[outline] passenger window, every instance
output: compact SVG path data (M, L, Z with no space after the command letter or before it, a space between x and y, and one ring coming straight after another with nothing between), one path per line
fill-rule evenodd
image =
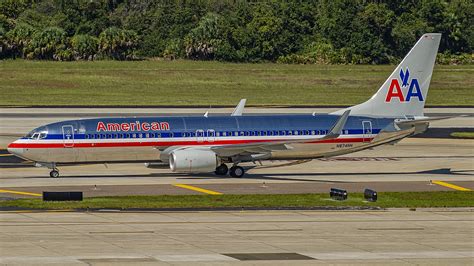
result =
M296 129L294 132L294 135L299 135L299 133Z
M311 131L311 135L315 135L315 131L313 131L315 130Z
M134 132L132 135L132 138L136 138L137 136L136 132L135 134Z

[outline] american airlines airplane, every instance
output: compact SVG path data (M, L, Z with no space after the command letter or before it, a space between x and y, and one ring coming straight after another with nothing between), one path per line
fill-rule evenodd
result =
M245 101L239 104L232 115L200 116L170 116L86 119L65 121L45 125L33 130L25 136L8 145L8 151L16 156L35 162L37 166L51 168L50 177L59 177L58 165L67 164L136 162L160 163L168 165L172 172L197 173L215 172L216 176L228 174L233 177L243 177L245 169L239 163L267 160L290 160L328 157L351 153L384 144L393 144L406 137L425 131L433 118L425 117L423 112L441 36L437 33L429 33L423 35L373 96L364 103L328 114L270 115L241 116Z

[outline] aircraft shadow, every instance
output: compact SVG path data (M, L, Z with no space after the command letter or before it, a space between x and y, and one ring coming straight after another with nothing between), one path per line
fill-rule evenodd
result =
M343 172L323 173L289 173L267 174L254 174L249 172L243 177L238 179L261 180L286 181L319 182L349 183L345 181L340 181L320 179L313 179L315 178L328 176L372 176L395 175L415 175L420 174L443 175L474 176L470 172L474 171L474 170L462 170L452 171L451 168L442 168L438 169L419 171L393 172L372 172L350 173ZM217 176L209 174L164 173L151 173L149 174L128 174L92 175L67 175L60 178L124 178L155 177L157 178L174 176L178 180L194 180L198 179L217 180L235 179L228 176ZM39 176L37 177L25 177L26 179L51 178L48 176ZM302 178L296 178L298 177L304 177Z

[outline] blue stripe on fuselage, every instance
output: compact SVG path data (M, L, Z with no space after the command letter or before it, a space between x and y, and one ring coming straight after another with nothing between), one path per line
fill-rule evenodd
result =
M183 137L184 133L195 132L200 129L204 131L204 136L207 136L206 131L212 129L220 133L225 132L229 135L230 132L246 132L279 131L315 131L322 135L327 133L340 116L334 115L265 115L253 116L246 116L235 117L227 116L218 116L204 117L200 116L178 117L152 117L120 118L106 118L75 120L65 121L49 124L35 129L34 132L48 131L47 139L63 139L62 126L71 125L75 128L74 139L85 139L87 134L133 134L160 133L160 138L168 138L172 137L176 138ZM147 131L142 130L128 131L96 132L98 122L106 123L139 123L165 122L169 124L169 130ZM348 118L347 122L344 128L344 134L356 135L363 134L362 121L370 121L372 125L372 133L376 134L390 123L392 123L394 119L384 118L373 118L353 116Z

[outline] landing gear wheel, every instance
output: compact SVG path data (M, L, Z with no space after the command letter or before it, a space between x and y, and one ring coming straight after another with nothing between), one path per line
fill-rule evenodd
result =
M229 169L228 168L226 164L222 164L216 168L215 173L217 175L225 175L227 174Z
M52 170L50 173L50 177L54 178L58 178L59 176L59 171L55 170Z
M239 178L243 176L245 172L243 168L239 166L234 166L230 168L230 176L234 177L238 177Z

